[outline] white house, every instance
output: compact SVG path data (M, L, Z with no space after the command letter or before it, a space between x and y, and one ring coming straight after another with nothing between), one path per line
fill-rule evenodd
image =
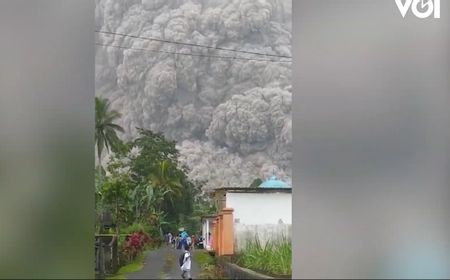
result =
M219 212L224 208L233 209L233 222L234 250L237 251L244 247L247 240L257 238L263 243L269 240L275 240L282 237L291 238L292 210L292 188L284 182L275 177L271 177L256 188L224 188L216 189L215 194L215 199ZM215 217L205 217L203 220L204 233L208 232L206 228L210 228Z

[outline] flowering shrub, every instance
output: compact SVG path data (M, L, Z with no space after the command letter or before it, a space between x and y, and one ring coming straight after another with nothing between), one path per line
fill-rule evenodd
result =
M141 252L145 249L147 245L149 245L151 241L150 237L146 233L142 231L138 231L133 233L129 235L125 241L122 246L122 251L123 255L127 258L128 262L130 262Z

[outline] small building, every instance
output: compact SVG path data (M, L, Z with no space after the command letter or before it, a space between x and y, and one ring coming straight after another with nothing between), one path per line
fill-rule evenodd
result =
M212 241L209 242L207 249L216 251L221 255L233 254L234 252L244 248L247 240L258 238L260 242L265 243L266 241L284 237L291 238L292 211L292 188L286 183L273 176L255 188L220 188L215 190L214 199L219 212L217 216L213 217L209 216L203 218L204 236L206 228L211 229L212 235Z

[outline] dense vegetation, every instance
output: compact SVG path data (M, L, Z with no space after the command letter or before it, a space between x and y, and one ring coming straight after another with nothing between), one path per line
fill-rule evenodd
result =
M173 141L168 140L162 135L148 130L140 129L138 137L133 141L120 144L119 151L112 156L105 170L99 167L97 171L96 198L97 212L109 211L113 213L114 219L120 227L126 227L138 223L150 226L152 237L158 237L162 232L177 231L178 226L183 226L196 233L200 227L199 216L211 211L208 200L201 195L201 184L190 181L186 175L186 168L178 164L178 152Z
M244 267L267 274L275 276L287 276L291 275L292 269L292 253L291 240L286 238L281 238L278 240L269 241L262 245L257 236L253 239L247 240L245 248L241 251L237 257L237 264Z
M208 198L202 195L201 182L194 182L188 179L186 167L180 165L178 159L179 153L176 147L176 142L166 139L162 134L143 129L138 129L139 133L135 139L127 142L121 141L116 133L122 131L121 127L113 122L121 115L117 112L109 109L108 100L96 98L96 142L98 161L96 172L95 190L97 221L97 232L104 233L100 225L100 218L103 213L111 213L115 227L112 233L129 235L127 239L120 238L121 254L125 254L124 258L130 261L145 250L161 241L164 232L177 232L179 227L183 227L192 233L197 233L200 229L200 216L212 212ZM100 159L105 147L110 159L102 165Z

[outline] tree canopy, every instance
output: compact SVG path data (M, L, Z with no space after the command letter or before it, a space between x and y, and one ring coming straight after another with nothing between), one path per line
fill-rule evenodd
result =
M95 141L97 149L97 153L100 165L101 156L103 149L106 148L108 152L111 150L116 151L118 147L120 142L121 142L117 135L117 132L123 132L123 128L114 122L122 116L119 112L110 109L110 104L108 100L100 97L95 97Z
M153 233L157 234L163 231L176 231L179 226L183 226L193 231L199 230L200 216L211 210L206 198L202 198L201 183L190 181L186 174L187 168L181 165L178 161L179 152L176 148L176 142L166 139L162 134L143 129L138 129L139 135L132 141L125 143L119 143L117 151L112 157L106 168L108 175L102 180L96 180L97 200L97 205L110 210L115 213L117 221L125 226L130 225L135 222L146 223L158 230Z

